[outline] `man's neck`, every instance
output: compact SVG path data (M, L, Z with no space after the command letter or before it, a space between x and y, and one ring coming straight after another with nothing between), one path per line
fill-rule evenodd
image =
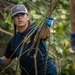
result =
M18 27L18 31L21 33L25 31L28 27L28 23L27 25L20 27Z

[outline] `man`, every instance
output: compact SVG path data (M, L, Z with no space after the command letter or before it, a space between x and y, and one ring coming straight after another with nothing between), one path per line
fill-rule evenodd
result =
M44 75L45 66L46 62L47 53L46 50L46 46L45 41L47 39L43 37L46 37L47 35L48 34L43 35L45 36L40 38L42 39L40 40L38 48L39 49L36 56L36 58L35 60L34 57L33 57L36 51L37 41L32 48L31 47L35 37L36 33L38 32L40 28L38 27L37 29L30 37L27 41L25 44L25 42L28 36L27 37L28 33L30 35L33 30L35 29L36 25L32 25L30 22L28 14L28 12L25 6L21 4L20 4L13 6L11 9L11 15L13 23L15 27L16 30L16 26L18 31L15 33L14 33L15 35L10 39L6 49L6 51L3 57L1 58L0 59L0 63L2 64L6 64L6 62L8 62L7 64L11 63L14 58L17 57L18 57L20 62L20 66L21 70L22 70L21 75L36 75L36 74L40 75ZM46 75L57 75L56 67L55 66L50 58L48 57L47 65L46 70ZM29 55L28 53L28 50L31 48L31 51ZM37 62L36 61L37 67L35 66L34 66L35 62L34 61L36 60ZM36 72L35 68L36 67L37 71ZM9 59L9 63L8 61Z
M72 49L75 51L75 0L71 0L70 13L71 26L71 40L70 41Z

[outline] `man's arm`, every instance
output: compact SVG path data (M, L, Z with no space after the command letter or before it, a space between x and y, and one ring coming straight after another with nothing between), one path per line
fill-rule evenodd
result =
M70 11L70 16L71 28L71 34L70 43L73 50L75 51L75 0L71 0Z
M75 34L75 0L71 0L70 12L70 16L71 26L71 33Z

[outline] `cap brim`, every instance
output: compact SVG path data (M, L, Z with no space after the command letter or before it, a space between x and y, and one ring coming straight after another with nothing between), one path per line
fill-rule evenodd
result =
M12 17L16 15L16 14L23 13L28 14L24 11L19 11L15 13L12 15Z

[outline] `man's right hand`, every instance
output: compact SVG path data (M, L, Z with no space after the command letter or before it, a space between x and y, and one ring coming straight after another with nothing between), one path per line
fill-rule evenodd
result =
M4 56L0 58L0 64L6 64L7 65L11 63L12 61L12 59L9 59Z

